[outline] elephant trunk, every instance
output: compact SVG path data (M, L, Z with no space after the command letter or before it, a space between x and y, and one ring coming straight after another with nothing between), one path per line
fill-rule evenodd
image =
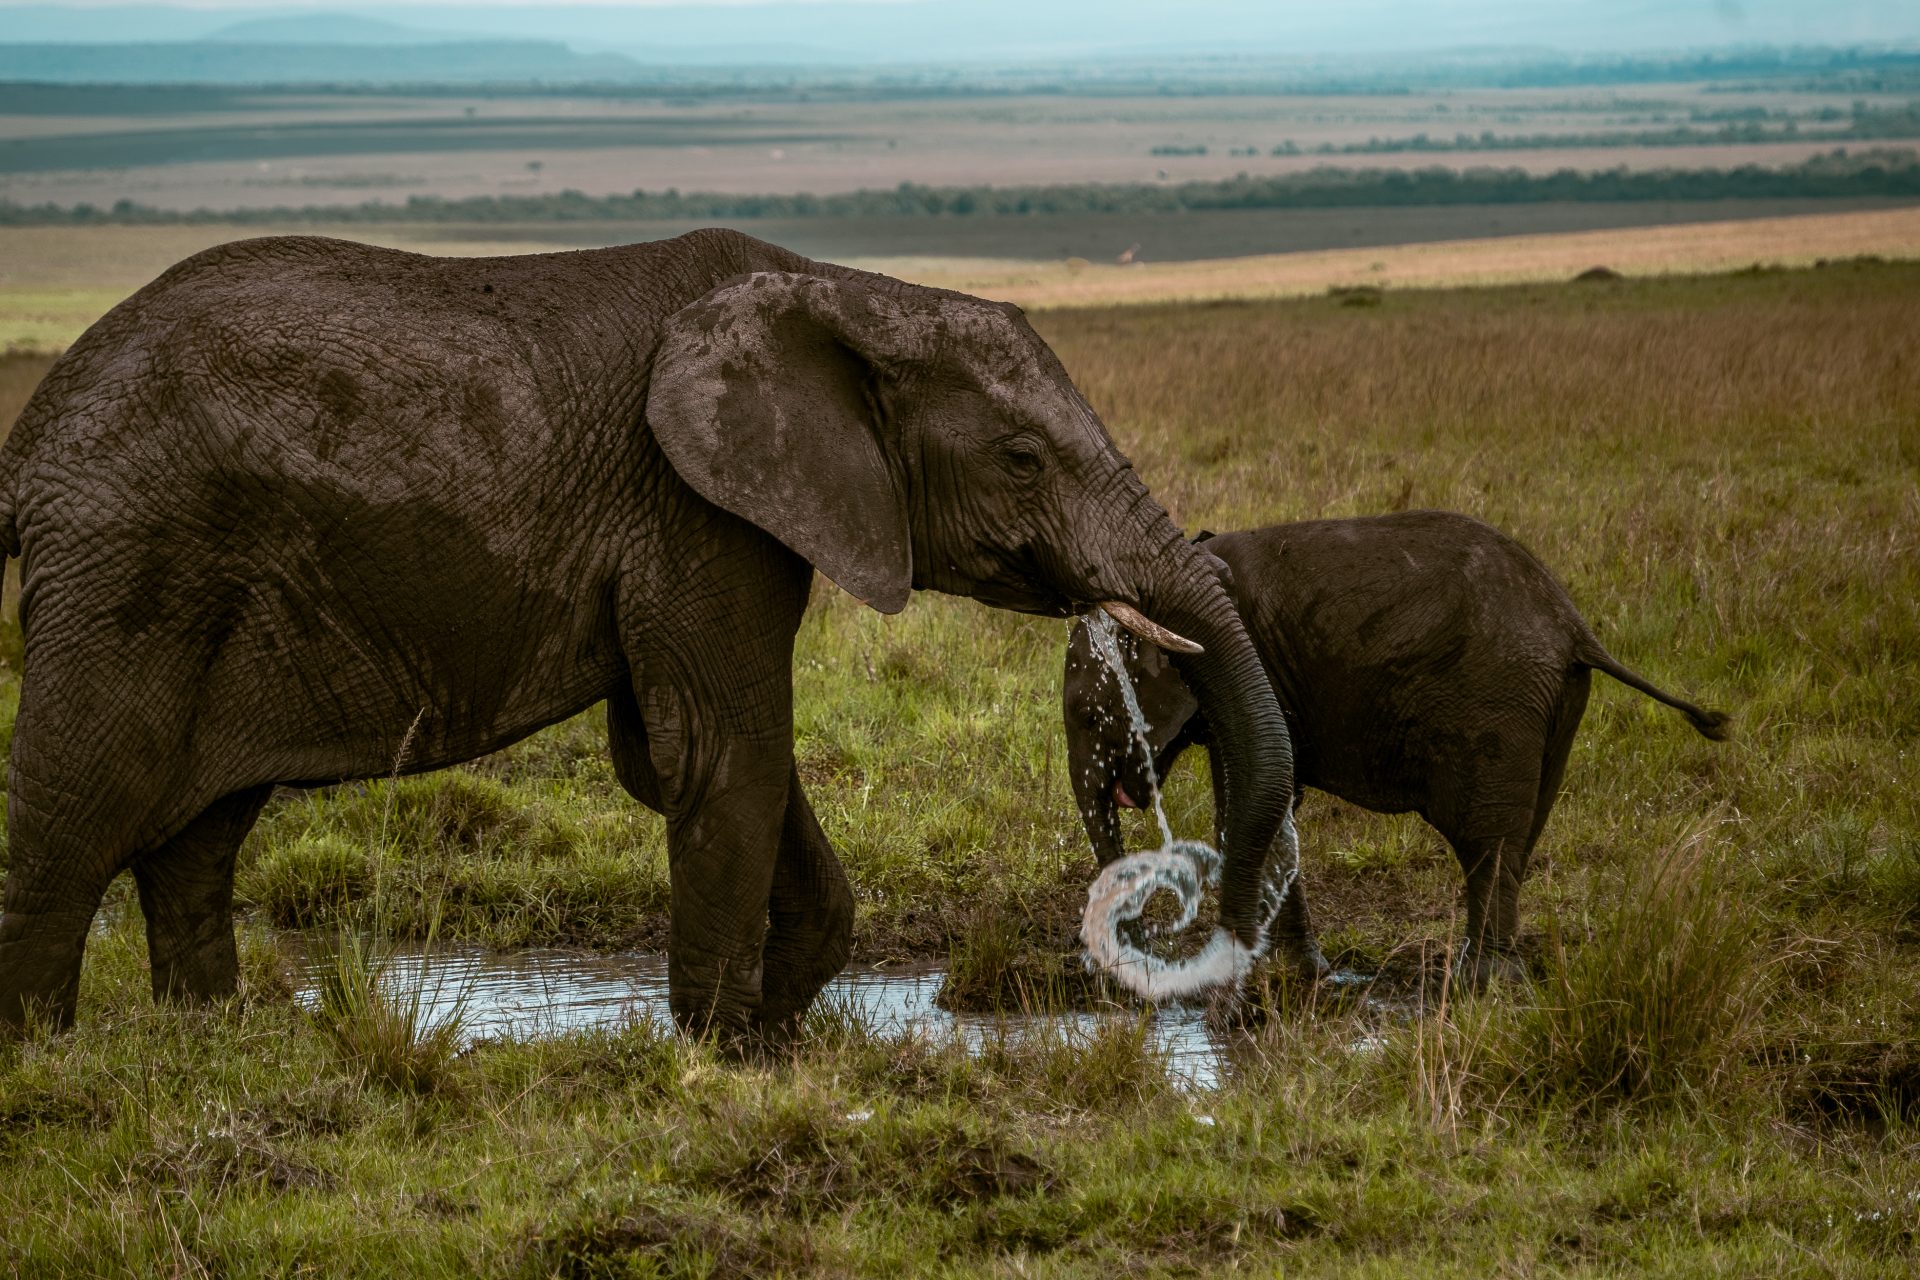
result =
M1203 569L1197 581L1156 609L1159 619L1205 646L1201 655L1175 656L1174 663L1197 697L1212 732L1212 749L1220 759L1225 795L1215 799L1226 815L1220 820L1224 861L1221 888L1221 925L1255 953L1263 948L1266 924L1261 905L1268 850L1287 815L1293 786L1292 750L1286 723L1262 662L1229 596L1211 571Z
M1083 750L1069 754L1083 757L1071 780L1078 807L1098 865L1104 867L1120 857L1124 849L1114 788L1120 784L1120 762L1112 758L1104 743L1092 742ZM1075 726L1068 731L1092 740L1095 736L1084 728ZM1085 624L1075 624L1077 630Z

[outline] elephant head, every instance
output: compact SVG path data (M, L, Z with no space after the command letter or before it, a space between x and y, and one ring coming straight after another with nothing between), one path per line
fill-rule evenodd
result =
M1264 942L1259 903L1264 861L1291 791L1291 758L1284 722L1249 636L1208 555L1188 542L1138 478L1052 352L1016 308L858 273L756 272L723 284L672 316L654 360L644 417L675 470L702 498L770 533L847 591L884 613L899 611L913 588L939 590L1026 613L1062 617L1102 604L1140 634L1185 651L1174 658L1215 730L1224 781L1222 927L1241 948L1257 954Z

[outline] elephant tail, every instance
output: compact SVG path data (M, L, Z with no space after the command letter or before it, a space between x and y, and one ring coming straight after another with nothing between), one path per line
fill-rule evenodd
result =
M1731 719L1726 713L1703 708L1667 693L1615 659L1589 632L1581 637L1576 647L1575 660L1583 665L1601 671L1655 700L1681 712L1698 732L1711 740L1724 741L1731 735Z

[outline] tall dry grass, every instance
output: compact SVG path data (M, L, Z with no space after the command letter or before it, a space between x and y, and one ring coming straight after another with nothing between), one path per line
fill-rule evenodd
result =
M1559 928L1551 930L1544 980L1514 1029L1509 1066L1522 1080L1577 1102L1669 1096L1681 1090L1711 1091L1740 1063L1785 955L1762 956L1753 921L1733 906L1738 891L1706 826L1675 846L1652 851L1638 860L1617 898L1601 907L1595 936L1573 950Z

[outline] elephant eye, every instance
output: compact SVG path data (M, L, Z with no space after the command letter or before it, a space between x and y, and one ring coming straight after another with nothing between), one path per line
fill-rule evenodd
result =
M996 446L996 453L1003 467L1017 479L1027 480L1038 474L1044 464L1045 452L1043 444L1027 433L1021 432L1003 439Z

